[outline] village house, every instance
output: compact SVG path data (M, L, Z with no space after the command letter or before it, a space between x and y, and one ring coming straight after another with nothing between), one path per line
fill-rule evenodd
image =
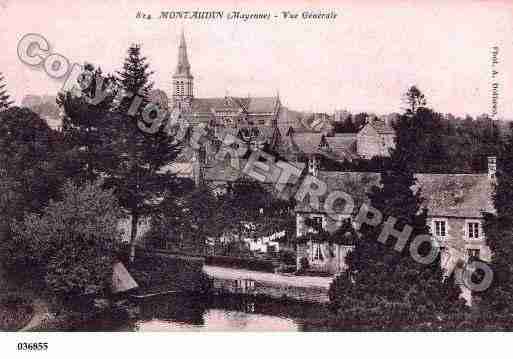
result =
M495 213L492 200L493 184L495 177L495 157L488 157L488 173L472 174L415 174L417 182L413 190L420 190L424 198L423 207L428 210L428 223L433 239L440 244L442 266L446 269L459 260L468 261L475 258L487 261L492 260L483 229L483 213ZM297 263L299 268L306 257L311 269L334 274L345 269L345 257L352 246L323 240L299 240L297 246ZM366 195L371 187L380 183L380 174L371 172L339 172L317 171L309 165L309 172L327 184L328 192L343 191L351 195L355 203L355 212L364 203L368 202ZM318 209L312 208L307 201L299 203L296 207L297 238L307 238L308 234L317 231L311 223L316 223L324 232L333 233L340 227L345 219L352 219L356 213L348 213L334 205L333 213L327 213L323 204L324 196Z
M377 156L388 157L391 149L395 148L395 132L387 120L374 119L367 122L367 124L356 134L356 151L360 157L367 159Z

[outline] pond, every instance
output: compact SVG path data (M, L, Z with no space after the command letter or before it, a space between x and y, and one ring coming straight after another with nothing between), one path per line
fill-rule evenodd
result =
M115 330L129 330L146 332L157 331L301 331L305 320L319 317L327 309L319 304L301 303L282 300L275 300L264 297L218 296L209 299L180 295L167 295L145 300L139 304L140 314L136 320L129 321Z

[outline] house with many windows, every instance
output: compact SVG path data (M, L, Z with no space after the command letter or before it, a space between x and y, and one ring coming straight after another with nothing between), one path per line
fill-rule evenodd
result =
M442 266L447 269L456 261L468 261L475 259L490 261L492 256L483 231L484 213L495 213L492 200L493 186L495 179L495 157L489 157L488 162L488 172L473 174L416 174L416 184L414 190L420 190L424 200L422 207L428 210L428 223L433 239L439 243L442 255ZM345 219L353 219L361 205L369 201L366 194L372 186L380 184L380 174L372 172L334 172L322 171L312 172L309 166L310 173L326 184L328 194L334 191L343 191L351 195L355 204L353 212L344 212L344 202L337 208L337 203L330 209L324 206L327 195L320 197L320 208L312 208L307 198L296 206L297 238L305 238L319 226L328 233L333 233L340 227ZM309 262L310 268L329 272L333 274L345 268L345 258L350 248L333 245L332 241L301 240L297 243L298 267L305 257Z

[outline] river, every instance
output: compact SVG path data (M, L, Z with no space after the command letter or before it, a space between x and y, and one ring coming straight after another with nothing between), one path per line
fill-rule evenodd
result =
M216 297L208 299L179 295L167 295L145 300L139 303L140 313L137 318L124 323L114 330L123 330L147 332L160 331L293 331L302 331L304 320L317 318L326 310L322 305L287 301L279 301L263 297L244 297L240 296Z

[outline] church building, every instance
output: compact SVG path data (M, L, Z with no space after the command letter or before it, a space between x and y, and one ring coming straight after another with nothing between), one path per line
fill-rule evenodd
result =
M230 132L247 142L250 148L274 148L278 143L280 136L278 128L278 119L282 107L278 95L270 97L235 97L231 96L208 98L198 98L194 96L194 78L192 74L187 52L187 47L184 34L182 31L179 47L177 67L172 77L172 107L175 115L192 125L205 124L215 132L220 130Z

